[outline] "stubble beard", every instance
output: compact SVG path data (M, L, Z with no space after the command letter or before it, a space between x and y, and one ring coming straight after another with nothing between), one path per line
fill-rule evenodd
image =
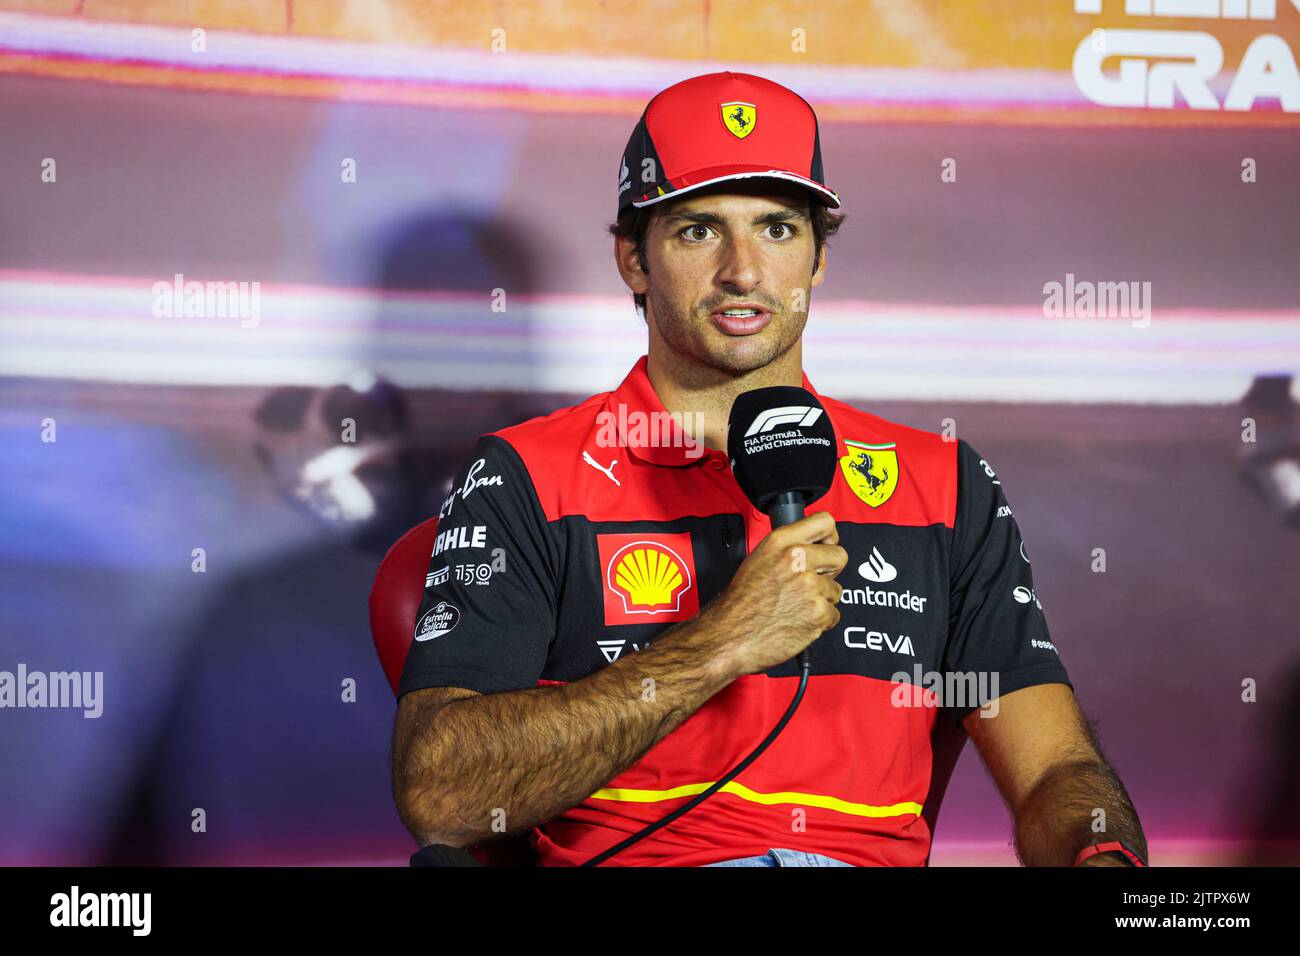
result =
M794 346L802 332L802 324L797 328L789 328L793 317L788 313L774 313L769 323L760 333L749 336L726 336L714 327L708 314L696 318L679 314L668 301L651 290L647 295L658 335L680 360L721 371L733 377L767 366Z

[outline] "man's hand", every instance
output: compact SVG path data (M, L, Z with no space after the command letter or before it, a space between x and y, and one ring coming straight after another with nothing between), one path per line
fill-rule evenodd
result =
M840 545L835 521L828 512L816 512L798 521L772 530L745 559L727 587L696 619L700 631L715 648L717 655L728 663L730 678L757 673L791 659L841 619L836 605L844 588L834 579L847 564L848 552Z

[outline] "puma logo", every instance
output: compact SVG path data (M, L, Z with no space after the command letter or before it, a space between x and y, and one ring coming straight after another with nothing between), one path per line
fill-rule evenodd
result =
M618 459L614 459L608 467L604 467L594 460L585 449L582 453L583 459L589 464L602 472L613 482L621 487L621 483L612 473L614 466L618 463Z

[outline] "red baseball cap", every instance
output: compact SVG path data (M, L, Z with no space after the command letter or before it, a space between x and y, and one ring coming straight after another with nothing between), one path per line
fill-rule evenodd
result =
M817 119L813 109L802 97L780 84L755 75L725 71L686 79L658 93L648 104L630 138L619 166L618 215L631 207L643 207L720 181L756 177L775 178L795 182L814 192L821 201L833 209L841 206L838 195L824 184Z

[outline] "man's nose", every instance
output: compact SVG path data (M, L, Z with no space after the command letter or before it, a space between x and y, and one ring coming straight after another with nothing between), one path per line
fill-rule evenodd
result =
M760 282L759 253L752 239L732 236L723 245L716 278L720 285L742 292L748 292Z

